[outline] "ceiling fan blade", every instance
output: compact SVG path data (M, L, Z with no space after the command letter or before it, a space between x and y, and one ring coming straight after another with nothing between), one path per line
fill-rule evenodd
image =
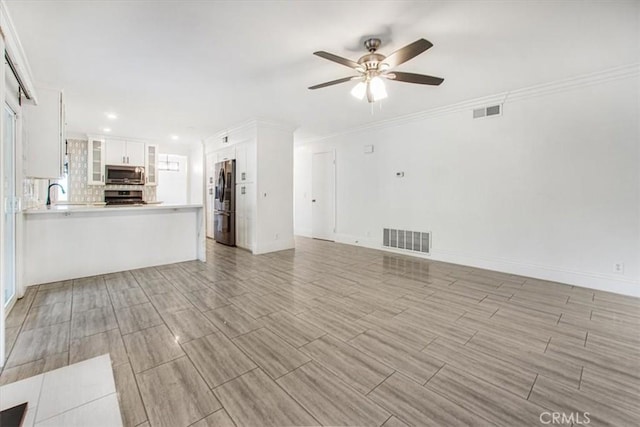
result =
M442 78L420 74L401 72L394 72L382 75L389 79L401 82L414 83L418 84L431 85L439 85L445 80Z
M360 76L349 76L351 77L347 77L319 84L307 88L312 90L322 88L329 86L346 82L355 79L360 78Z
M323 58L340 64L354 69L361 69L362 67L357 62L323 51L318 51L313 54Z
M430 42L425 39L420 39L392 53L384 59L383 63L389 64L389 68L393 68L411 59L427 50L433 46L431 42Z

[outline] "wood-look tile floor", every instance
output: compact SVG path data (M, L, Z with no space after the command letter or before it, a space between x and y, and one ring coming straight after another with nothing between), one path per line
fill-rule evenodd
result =
M186 426L345 425L371 426L440 425L541 425L540 416L546 412L562 412L576 423L588 412L591 425L640 426L640 299L501 273L419 259L299 237L296 250L258 256L208 241L208 263L189 262L30 287L7 318L8 359L0 378L1 385L110 352L125 426Z

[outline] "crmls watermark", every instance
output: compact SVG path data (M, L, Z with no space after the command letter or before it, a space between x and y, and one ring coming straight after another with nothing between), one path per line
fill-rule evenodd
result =
M563 412L542 412L539 417L541 423L547 425L551 424L560 425L564 424L571 425L586 425L590 423L589 412L572 412L568 414Z

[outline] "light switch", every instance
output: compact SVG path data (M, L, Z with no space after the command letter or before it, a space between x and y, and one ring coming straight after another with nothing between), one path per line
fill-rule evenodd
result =
M364 153L366 154L370 154L374 152L374 146L372 145L365 145L364 148Z

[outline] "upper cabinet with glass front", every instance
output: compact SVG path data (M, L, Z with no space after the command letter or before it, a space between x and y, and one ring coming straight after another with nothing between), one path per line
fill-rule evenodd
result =
M141 142L126 141L98 135L88 135L87 170L87 181L88 185L105 185L105 169L107 165L111 165L140 166L145 168L145 185L156 186L158 182L158 145Z
M145 171L146 177L145 181L146 185L153 186L157 185L158 181L158 145L154 144L145 144Z
M105 185L105 157L106 159L105 141L105 137L99 137L88 135L88 150L87 177L89 185Z

